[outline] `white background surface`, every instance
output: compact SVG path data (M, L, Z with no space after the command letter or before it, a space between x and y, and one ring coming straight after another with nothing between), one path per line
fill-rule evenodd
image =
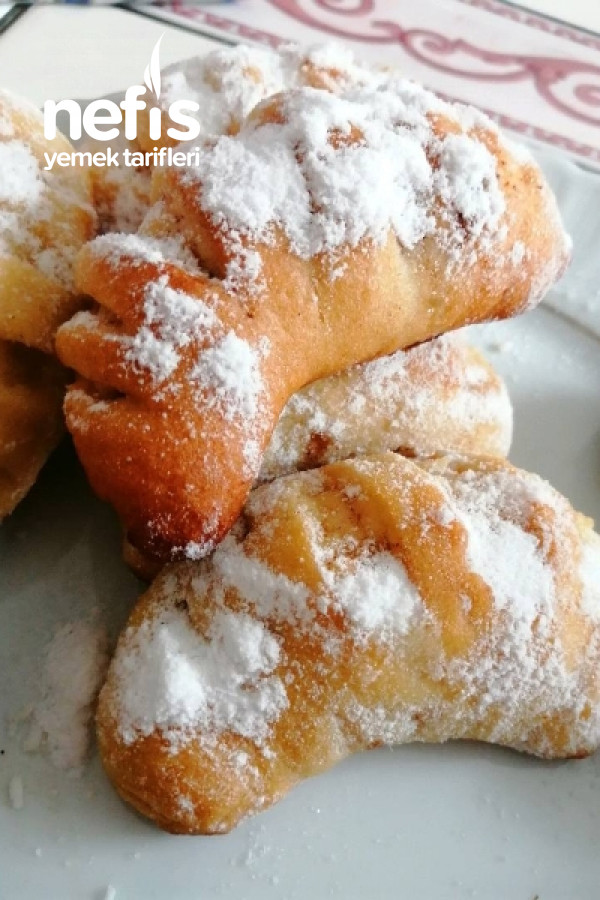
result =
M600 31L600 3L596 0L527 0L519 5L540 12L594 31Z

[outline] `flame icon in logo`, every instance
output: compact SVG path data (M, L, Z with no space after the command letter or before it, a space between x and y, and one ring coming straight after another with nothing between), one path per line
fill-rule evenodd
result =
M159 99L161 90L161 78L159 52L160 44L164 35L163 33L156 43L152 51L149 65L145 67L144 76L144 81L148 89L154 92L157 100Z

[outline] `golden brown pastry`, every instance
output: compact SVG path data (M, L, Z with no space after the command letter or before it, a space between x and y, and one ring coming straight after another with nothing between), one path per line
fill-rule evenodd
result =
M73 278L74 259L81 246L94 235L96 220L92 205L89 172L76 166L54 167L46 172L44 153L73 152L70 143L59 134L54 140L45 139L42 114L31 104L0 89L0 339L16 341L37 349L52 351L55 329L81 307L81 301L74 289Z
M155 173L156 189L171 232L161 238L104 236L86 247L78 259L78 287L99 302L98 312L81 314L61 329L57 343L61 359L82 376L66 397L67 422L94 490L115 505L132 543L156 558L204 555L222 538L240 513L281 411L292 394L313 380L424 340L465 323L512 315L537 302L567 264L569 248L552 195L535 163L507 147L489 120L464 107L448 104L409 82L389 80L382 89L353 89L338 96L308 88L281 94L256 108L237 135L211 141L200 151L196 167Z
M512 435L512 407L505 384L482 354L457 334L449 334L411 349L353 367L312 383L294 395L286 404L263 458L257 481L264 482L296 471L314 468L350 457L394 450L411 457L447 454L475 454L505 457L509 452Z
M119 232L124 233L133 233L138 230L150 206L151 196L151 176L149 170L142 167L104 168L91 168L94 204L98 214L99 224L99 233Z
M0 521L12 511L33 485L42 466L62 436L64 430L62 407L66 378L66 371L53 357L15 343L0 340Z
M88 175L76 167L58 167L46 172L44 153L52 154L72 151L70 144L61 136L51 141L44 137L42 115L35 107L7 92L0 90L0 519L12 511L33 484L41 467L63 433L62 402L67 373L51 355L56 327L82 306L73 284L73 265L76 253L94 233L95 221Z
M169 117L169 108L174 102L192 100L200 104L197 114L185 113L198 121L200 129L198 141L211 136L236 133L242 122L257 104L267 97L286 89L305 86L336 92L352 86L379 85L387 76L386 72L358 63L343 45L325 44L303 49L289 45L278 50L241 44L233 47L220 48L168 67L160 73L158 106L161 110L160 134L150 137L149 107L138 113L137 139L129 142L122 136L109 144L120 155L125 150L151 153L150 164L138 167L100 167L91 169L95 207L99 215L99 233L122 232L136 232L151 204L151 175L155 150L177 146L179 140L168 135L168 128L182 128ZM105 143L87 141L84 150L106 150Z
M105 769L122 797L166 830L183 833L225 833L242 819L276 802L302 779L321 772L352 753L383 744L469 739L494 743L547 758L582 757L596 749L600 740L600 539L586 520L542 479L490 458L451 458L414 462L390 453L343 462L283 478L254 491L238 524L209 560L169 565L138 603L119 642L97 710L100 751Z
M483 355L455 333L372 362L356 366L313 383L294 395L286 405L265 453L257 481L264 482L300 470L309 469L354 456L397 450L408 456L465 453L505 457L509 451L512 435L512 407L506 386ZM123 548L124 560L142 580L150 581L159 573L162 564L147 557L125 538Z
M141 225L151 205L151 169L142 165L137 167L124 165L124 151L132 153L140 150L135 143L126 140L124 135L107 143L88 139L81 149L92 153L106 150L107 146L118 156L119 166L91 166L89 170L92 189L93 202L98 216L98 233L102 234L114 232L135 233Z

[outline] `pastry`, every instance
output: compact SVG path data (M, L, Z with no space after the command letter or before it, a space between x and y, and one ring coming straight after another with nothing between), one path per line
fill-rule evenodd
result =
M168 67L160 73L158 104L161 111L160 133L154 132L150 137L150 113L147 107L138 114L137 141L144 152L153 153L157 149L176 146L179 140L167 134L169 127L179 130L183 127L169 117L169 106L179 101L194 101L200 107L195 114L185 107L185 115L198 123L200 140L210 136L236 133L249 113L264 99L285 90L305 86L336 92L355 87L380 85L387 77L386 71L357 62L349 49L340 44L328 43L309 47L286 45L277 49L240 44L236 46L220 48Z
M354 456L397 450L408 456L428 456L440 454L476 454L506 457L509 451L512 435L512 407L505 384L482 354L457 334L450 334L404 351L353 367L312 383L294 395L285 406L263 458L257 481L263 482L297 471L313 468Z
M123 798L166 830L183 833L220 833L280 799L300 780L323 771L352 753L380 745L465 739L490 742L549 759L587 756L600 742L600 540L589 521L540 478L490 458L445 458L416 462L388 453L339 463L284 478L254 490L241 520L208 560L169 565L139 601L121 637L99 701L96 723L104 769Z
M94 203L98 216L99 225L98 230L100 234L114 232L133 233L138 230L151 204L151 175L149 170L143 167L138 168L130 166L117 168L99 167L90 169Z
M95 233L96 219L92 204L89 173L78 166L55 167L45 172L45 153L71 153L73 148L61 134L51 141L44 136L42 115L35 107L6 91L0 90L0 339L16 341L37 349L52 351L55 329L81 307L81 300L73 286L73 264L77 252Z
M114 232L133 233L139 229L151 205L151 171L149 167L128 165L124 164L126 151L131 154L140 150L135 143L122 135L107 143L87 138L82 145L82 151L90 153L105 152L108 145L119 161L119 166L90 166L89 171L92 189L93 202L98 216L98 233L102 234Z
M83 305L73 286L73 264L77 250L94 234L95 222L88 175L76 167L56 168L46 172L44 154L70 152L73 148L62 136L47 141L43 132L43 116L33 106L5 91L0 91L0 519L10 513L33 484L41 467L63 433L62 403L67 373L51 355L56 327Z
M509 451L512 434L512 407L506 386L484 357L455 333L369 363L356 366L313 383L294 395L286 405L263 458L257 481L264 482L300 470L308 469L346 458L396 449L407 456L428 456L437 454L468 453L505 457ZM125 561L142 580L150 581L157 575L162 565L146 556L125 538L123 548Z
M0 520L10 513L31 488L48 456L58 443L64 432L62 408L66 379L66 373L62 366L51 356L16 343L0 341Z
M237 135L218 138L199 149L196 167L155 172L155 191L168 228L162 237L107 235L86 246L77 265L78 288L98 301L98 310L78 315L59 331L59 357L81 375L66 397L66 416L80 457L96 492L115 505L131 541L146 554L160 559L204 556L222 539L241 511L280 413L292 394L311 381L472 322L512 315L534 305L563 270L571 252L551 193L534 161L509 147L488 120L466 107L447 104L410 82L388 80L382 89L353 89L338 96L307 88L278 95L255 108Z

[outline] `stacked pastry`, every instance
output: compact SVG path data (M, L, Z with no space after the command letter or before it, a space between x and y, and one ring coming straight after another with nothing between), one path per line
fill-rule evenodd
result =
M41 467L63 433L62 405L67 373L53 355L55 329L81 306L73 281L74 259L81 246L94 235L96 220L88 175L80 170L67 168L45 172L44 154L72 150L62 136L50 141L44 137L42 116L32 105L4 91L0 91L0 520L12 511L33 484Z
M534 306L563 271L571 252L553 198L534 161L475 110L446 102L390 72L373 72L331 47L307 52L239 49L218 52L163 76L163 120L179 95L199 101L203 137L196 167L136 173L139 189L94 177L106 234L82 249L75 267L76 289L96 302L60 328L56 344L61 361L78 373L66 396L67 423L95 491L115 506L126 533L126 557L141 572L158 577L137 605L121 638L98 707L98 736L104 766L122 797L168 830L190 833L222 832L283 796L294 784L352 753L378 744L470 738L495 742L546 757L582 756L595 750L600 738L598 683L600 541L587 521L542 480L505 462L511 435L511 408L503 383L478 353L448 333L466 324L514 315ZM134 210L126 220L130 234L110 232L123 219L121 207ZM148 122L141 118L140 146L151 143Z

